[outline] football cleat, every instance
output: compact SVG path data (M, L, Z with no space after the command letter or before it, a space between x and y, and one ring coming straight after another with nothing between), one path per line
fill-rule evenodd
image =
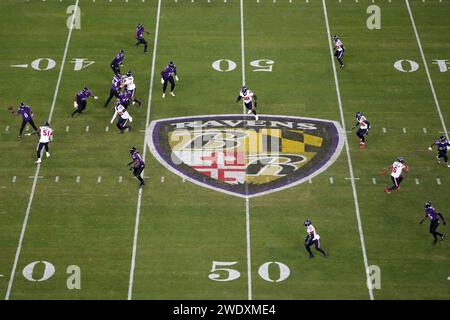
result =
M173 96L175 96L175 95L171 90L170 94Z
M440 159L438 155L436 158L438 163L440 163Z
M252 110L248 110L247 114L251 114L252 112Z
M42 162L40 158L36 160L35 163L41 163Z
M163 93L162 96L162 98L165 98L165 93Z
M387 188L384 189L385 192L390 194L392 192Z

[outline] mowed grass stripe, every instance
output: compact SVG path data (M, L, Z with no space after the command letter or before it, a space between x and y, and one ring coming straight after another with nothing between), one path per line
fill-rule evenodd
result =
M17 266L19 260L23 242L32 205L41 166L40 162L36 169L28 203L23 223L21 232L19 237L19 241L16 252L6 293L5 300L9 300L11 293L13 283ZM51 122L57 99L60 85L68 50L69 48L72 32L74 28L70 27L68 33L67 38L63 53L62 60L59 73L48 118L48 122ZM70 25L74 27L74 23L78 7L79 0L76 0L74 12Z
M145 110L133 106L130 111L134 118L134 130L127 134L119 135L115 127L108 132L104 132L104 125L108 125L112 115L112 105L103 109L103 104L108 95L113 74L108 64L122 47L126 53L123 72L133 70L139 93L147 91L148 73L143 70L149 59L143 52L143 48L135 48L134 29L138 21L143 22L153 8L153 4L138 2L125 4L121 2L104 5L82 2L81 30L74 31L68 58L85 57L96 62L78 73L66 65L68 75L64 74L54 115L55 132L52 157L42 166L41 174L45 176L56 175L62 176L73 175L73 179L61 180L57 183L52 180L40 182L33 206L33 214L30 218L26 241L18 271L31 261L45 259L55 265L57 274L48 281L41 282L38 286L21 277L16 278L14 294L17 298L112 299L126 299L127 294L137 188L136 182L126 167L129 157L128 148L143 136L138 130L145 128ZM99 100L90 100L82 116L72 119L68 116L73 109L73 95L86 85L99 96ZM82 290L68 290L65 284L67 277L63 270L73 264L80 266L82 277ZM118 175L123 175L123 182L112 187L103 181L97 184L97 177L114 176L115 181ZM123 24L123 32L117 32L117 14L119 10ZM65 6L60 4L55 11L61 10L64 27L66 22ZM85 126L93 128L102 123L103 130L85 132ZM67 134L64 130L68 123L71 129ZM79 126L81 133L71 131ZM80 177L80 182L76 184L76 177ZM60 137L57 132L65 132ZM146 26L150 32L152 26Z

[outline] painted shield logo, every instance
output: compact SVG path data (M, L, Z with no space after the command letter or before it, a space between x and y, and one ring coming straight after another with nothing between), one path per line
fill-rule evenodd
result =
M336 121L310 118L268 115L261 115L257 121L247 115L211 115L206 116L171 118L152 121L147 131L147 140L151 151L158 161L171 171L185 179L201 186L240 197L254 197L285 189L304 182L326 170L337 158L342 150L344 139L340 125Z

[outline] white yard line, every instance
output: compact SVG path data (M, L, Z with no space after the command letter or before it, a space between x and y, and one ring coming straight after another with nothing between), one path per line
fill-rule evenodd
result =
M245 198L246 216L246 235L247 249L246 247L247 253L247 267L248 289L248 300L252 300L252 288L251 265L251 254L250 221L250 201L248 195L248 186L246 186L246 191L247 197ZM240 0L240 10L241 44L241 63L242 75L242 85L245 85L246 81L245 72L245 58L244 25L244 21L243 0ZM243 105L243 114L245 115L246 111Z
M25 234L30 213L37 183L41 166L40 162L37 165L31 190L27 207L21 231L13 265L5 297L5 300L9 300L11 293L12 287L17 266L19 260ZM60 69L55 89L52 103L48 118L48 122L51 123L52 118L55 107L60 85L68 50L71 38L73 28L70 28L68 34L66 42ZM76 0L75 5L75 10L73 14L72 19L71 25L72 27L77 11L79 0Z
M130 270L129 286L128 291L128 300L131 300L132 298L134 279L135 263L136 257L138 236L140 215L141 210L142 196L142 188L140 188L138 194L135 225L134 233L133 245ZM153 87L154 73L156 58L157 47L159 28L160 15L161 7L161 0L158 0L154 41L151 71L149 89L147 110L146 119L146 123L145 128L147 128L150 120L150 114L151 108ZM144 163L146 159L147 143L147 136L145 132L144 136L143 151L143 157ZM143 177L145 169L142 173Z
M351 177L350 178L353 194L355 210L357 221L363 257L365 269L366 279L366 283L370 277L368 265L368 261L365 244L362 223L360 213L358 198L353 170L351 157L348 144L345 121L342 104L340 92L339 83L336 71L336 67L334 57L331 40L331 36L327 11L326 4L326 0L322 0L327 32L330 54L332 65L336 89L336 91L339 107L342 128L344 132L345 146L347 156L349 172ZM368 286L368 291L370 300L374 300L373 290L371 286Z
M440 119L442 127L447 138L448 139L449 137L446 125L444 119L434 87L431 77L426 59L424 53L419 36L408 0L405 0L406 5L408 10L409 16L412 24L416 39L422 59L429 83L435 103L436 109Z

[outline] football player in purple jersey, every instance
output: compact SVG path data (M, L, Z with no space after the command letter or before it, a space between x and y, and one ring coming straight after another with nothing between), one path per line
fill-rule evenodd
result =
M122 86L123 82L122 76L120 74L116 74L113 78L112 81L112 85L110 89L110 93L108 98L104 105L104 107L108 107L107 106L113 97L114 97L118 98L120 90Z
M133 172L133 175L140 181L139 186L140 188L144 186L145 185L144 180L141 176L141 174L145 167L145 164L141 156L135 147L133 147L129 150L132 160L132 161L127 164Z
M420 222L421 225L425 220L429 218L430 219L430 223L429 232L433 235L434 239L433 245L437 243L437 236L439 236L441 241L445 238L445 234L444 234L437 232L437 229L442 219L443 225L447 225L445 219L441 213L437 212L435 208L433 208L431 202L427 201L424 206L425 206L425 216Z
M21 138L22 136L23 131L27 123L31 125L34 128L35 132L38 130L33 120L33 114L30 107L22 102L20 102L18 106L18 110L16 114L13 115L18 116L22 116L22 122L19 133L18 138Z
M136 48L139 44L144 44L144 53L147 53L148 43L144 38L143 34L146 33L148 36L150 33L146 31L144 27L140 22L135 29L136 33L136 38L137 42L135 44Z
M113 70L114 74L121 74L120 67L121 67L123 66L123 62L125 55L123 50L121 50L115 57L111 63L111 69Z
M443 134L440 138L431 144L428 149L431 151L433 146L436 145L438 152L438 154L436 158L438 162L439 164L441 160L442 157L449 168L450 166L448 162L448 157L447 152L450 147L450 143L444 135Z
M93 97L94 99L98 99L98 97L94 95L92 91L90 90L85 86L82 90L77 93L74 99L74 108L76 108L76 109L73 113L72 111L71 117L74 117L76 113L80 114L86 109L87 105L87 100L89 97Z
M162 92L163 90L162 98L165 98L166 91L168 83L169 81L171 85L170 92L171 96L175 96L175 95L173 91L175 87L175 83L174 78L174 76L177 82L179 79L177 75L177 70L176 66L173 61L169 61L168 65L161 71L161 82L163 85Z

